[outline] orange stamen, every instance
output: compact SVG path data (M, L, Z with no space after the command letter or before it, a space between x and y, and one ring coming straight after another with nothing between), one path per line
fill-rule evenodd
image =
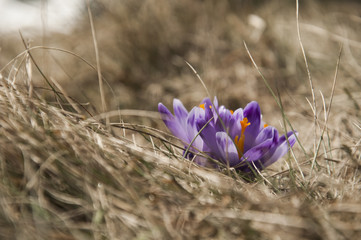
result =
M230 112L233 116L234 111L232 110L230 110Z
M247 126L251 125L251 123L247 121L249 120L245 117L242 121L240 121L242 129L241 131L243 132L240 134L244 134L244 132Z
M241 121L240 121L242 129L241 130L241 134L240 136L236 136L234 140L237 147L239 158L240 156L240 159L244 152L244 147L245 137L244 133L247 127L251 124L246 117Z
M264 128L265 128L269 126L268 124L264 124Z
M205 104L203 103L204 104L200 104L199 107L205 110Z

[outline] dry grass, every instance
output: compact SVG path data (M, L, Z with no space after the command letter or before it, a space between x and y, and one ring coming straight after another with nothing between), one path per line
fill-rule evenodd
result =
M361 58L359 28L360 20L354 12L361 4L348 0L341 7L339 2L330 2L327 6L309 2L300 4L300 42L297 37L296 10L294 4L242 1L156 1L141 1L102 1L94 14L94 28L99 52L95 59L92 34L87 15L73 36L52 36L46 40L53 48L38 47L35 38L29 55L26 50L6 65L12 57L25 49L22 40L1 39L1 57L0 111L0 239L6 239L290 239L356 239L361 233L361 177L360 66L357 60ZM211 92L233 109L251 100L259 101L266 121L283 131L290 128L287 120L298 130L300 139L291 153L269 169L262 172L263 176L251 183L243 181L235 171L218 172L210 169L201 168L182 158L175 139L159 129L165 129L154 111L159 100L169 105L172 98L179 97L189 106L197 104L206 94L202 86L184 61L188 61L200 74ZM251 61L243 44L244 39L257 65L282 105L282 112ZM113 110L103 115L98 84L102 75L106 81L103 89L107 107ZM304 47L314 90L314 101L300 44ZM344 48L339 59L340 42ZM54 87L53 91L44 78ZM102 73L97 71L101 63ZM336 86L332 92L334 78Z

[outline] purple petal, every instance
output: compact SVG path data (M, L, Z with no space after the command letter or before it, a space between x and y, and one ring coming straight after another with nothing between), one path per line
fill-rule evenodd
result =
M200 135L204 142L208 147L210 151L210 153L216 157L216 158L220 158L221 157L218 150L218 146L216 140L216 133L215 129L212 125L214 124L212 123L208 123L206 126L207 121L204 119L199 119L196 121L197 129L199 132L200 130Z
M219 118L216 122L216 131L224 131L229 132L231 123L233 123L233 117L230 111L223 106L220 106L218 110L218 112L220 119Z
M263 139L265 140L263 141L257 145L252 147L252 148L245 152L242 158L250 162L259 160L270 150L271 146L275 144L275 140L272 135L271 137Z
M239 120L240 122L244 117L244 112L242 108L237 108L239 109L235 110L233 114L234 118Z
M213 105L209 98L205 98L202 100L202 104L204 104L205 112L206 113L205 116L207 120L207 121L213 117L215 122L218 118L216 111L217 109L218 111L218 102L217 97L214 97Z
M187 118L188 114L188 112L182 103L179 99L174 99L173 102L173 108L175 116L180 119L183 119Z
M218 110L218 100L216 96L215 95L213 103L216 110L217 108Z
M288 144L285 136L284 135L279 138L277 147L274 149L272 154L269 158L265 159L264 164L263 162L264 167L266 167L272 164L285 155L288 151L289 147L293 147L296 141L296 135L298 135L297 131L296 133L295 133L291 131L287 133L288 140L289 142L289 146Z
M176 119L182 127L184 129L188 128L187 127L187 122L188 112L179 99L174 99L173 102L173 106L174 114L176 118Z
M268 126L270 127L263 128L257 136L254 142L255 147L256 146L260 144L269 139L273 139L273 141L276 145L278 141L278 131L273 127Z
M205 98L204 100L203 98L202 104L204 104L205 118L207 121L213 117L214 115L212 109L212 103L210 99L209 98Z
M189 114L187 120L187 128L185 129L187 133L189 143L193 141L192 146L197 149L201 151L202 151L204 147L204 143L201 137L196 135L199 133L198 132L196 122L196 120L200 119L204 119L204 113L203 109L196 107L194 107ZM194 142L193 140L195 138Z
M161 103L159 103L158 106L158 110L161 116L161 117L165 124L172 133L172 134L180 139L186 143L188 142L188 139L184 126L180 124L180 120L179 122L166 107Z
M229 162L229 166L233 166L237 165L240 161L236 147L233 142L231 138L228 136L226 132L217 132L216 135L216 140L218 148L219 153L222 157L223 162L227 164L227 162Z
M210 99L208 98L204 98L201 103L209 106L213 104L212 103Z
M278 145L278 132L275 128L271 127L267 127L261 130L261 131L255 139L253 147L250 149L244 154L243 159L245 159L249 162L253 162L258 169L261 170L265 168L264 163L269 157L267 156L271 156ZM253 167L253 164L249 166L247 170L250 170L249 167Z
M243 110L244 109L240 108L233 112L232 118L229 125L229 134L233 139L241 134L242 129L240 121L242 121L243 117Z
M245 118L246 116L250 122L256 122L260 123L261 117L261 113L259 104L255 101L253 101L246 105L243 112Z
M254 141L259 133L261 128L260 126L261 122L261 113L260 108L257 102L253 101L246 106L243 113L244 117L248 119L248 120L251 124L247 127L244 134L245 134L246 139L245 143L244 148L246 151L252 147L254 143Z

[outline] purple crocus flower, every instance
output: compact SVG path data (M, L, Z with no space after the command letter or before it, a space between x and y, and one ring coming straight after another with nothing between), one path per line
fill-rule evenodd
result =
M256 167L258 170L262 170L276 161L287 153L288 149L294 145L296 141L296 132L288 132L287 136L279 136L277 129L266 124L262 121L260 108L257 102L250 102L244 109L240 108L234 111L228 109L223 106L218 107L218 105L216 97L213 106L209 98L205 98L199 106L193 108L189 114L180 101L176 99L174 101L174 111L175 115L174 117L163 104L159 103L159 111L163 120L172 133L183 141L187 147L199 131L199 134L191 146L198 151L202 151L206 153L211 157L229 167L233 167L243 172L249 172ZM206 164L203 158L202 165Z
M192 143L190 150L187 155L188 158L192 160L194 156L193 153L205 152L209 152L210 150L201 137L197 136L198 132L197 125L196 123L201 119L209 118L210 113L206 113L203 108L198 107L194 107L189 113L186 109L180 100L174 98L173 103L174 116L162 103L158 103L158 109L165 124L172 133L172 134L178 138L184 143L185 149L189 147L190 143ZM200 165L206 165L207 159L203 157L199 156L195 156L194 161ZM202 104L208 104L211 102L205 99Z

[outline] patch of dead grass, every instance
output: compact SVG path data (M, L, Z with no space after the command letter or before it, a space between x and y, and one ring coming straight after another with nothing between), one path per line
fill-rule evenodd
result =
M125 1L121 4L105 1L94 19L103 74L111 88L104 87L109 109L116 110L108 113L111 128L106 127L99 100L98 73L82 59L66 52L37 48L31 51L35 60L59 92L53 92L36 71L25 51L1 71L0 104L0 238L5 239L130 239L234 238L255 239L356 239L361 232L360 193L360 101L359 67L356 59L360 56L357 18L352 11L356 3L351 1L340 10L336 2L325 6L308 3L300 6L300 29L315 87L317 122L306 98L312 102L307 76L297 38L294 6L277 3L254 4L244 0L242 4L231 1L211 1L206 3L190 1L174 2L164 1L159 5L149 1ZM201 86L183 60L187 60L199 71L212 93L216 93L224 103L232 108L240 107L250 100L259 100L266 120L281 130L284 126L281 113L249 59L241 41L246 41L255 61L273 89L278 89L286 115L299 135L304 152L298 143L292 153L263 173L265 179L250 183L243 182L234 171L219 172L199 167L181 158L176 142L160 129L164 129L154 112L131 110L126 108L154 110L159 101L167 103L174 97L180 97L187 106L194 105L205 95ZM54 36L51 41L85 59L94 59L90 30L84 22L71 37ZM340 41L344 45L331 110L327 116ZM251 13L257 16L267 25L258 38L253 33L259 30L249 17ZM0 63L5 64L16 47L10 44ZM48 62L41 62L41 51L49 51ZM320 142L318 153L314 155L314 142ZM325 18L319 12L329 13ZM30 75L29 65L34 68Z

